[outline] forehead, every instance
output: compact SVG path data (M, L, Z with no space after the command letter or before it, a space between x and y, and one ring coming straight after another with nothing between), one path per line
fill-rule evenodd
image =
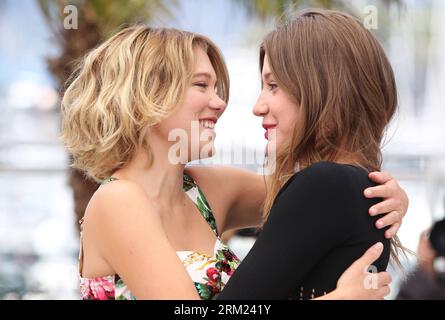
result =
M265 78L271 77L272 75L270 68L270 67L267 54L264 56L262 72L262 77Z
M208 55L202 48L197 47L194 51L195 51L196 64L194 73L196 74L201 73L209 73L212 78L216 78L216 73Z

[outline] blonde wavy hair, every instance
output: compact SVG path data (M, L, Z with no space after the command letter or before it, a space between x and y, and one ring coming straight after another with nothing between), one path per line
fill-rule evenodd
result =
M206 51L215 70L217 78L217 93L227 104L229 95L229 82L228 73L224 59L219 49L211 40L204 36L174 29L160 28L151 28L147 26L139 25L124 29L87 54L68 81L68 85L62 100L62 132L61 139L74 160L72 166L84 171L95 180L99 181L105 179L131 159L139 148L146 150L151 164L154 156L151 151L147 137L149 128L161 122L174 112L180 104L191 81L196 62L194 49L198 47Z

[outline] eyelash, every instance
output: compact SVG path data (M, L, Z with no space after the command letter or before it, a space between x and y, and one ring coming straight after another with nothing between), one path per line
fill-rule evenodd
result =
M201 87L205 89L207 89L208 85L205 83L196 83L193 85Z
M195 83L194 85L202 88L206 90L208 90L206 89L210 86L206 83ZM218 95L219 95L218 93L218 89L216 85L214 89L217 94Z
M278 85L274 83L270 83L266 85L269 87L269 91L273 91L277 89L278 87Z

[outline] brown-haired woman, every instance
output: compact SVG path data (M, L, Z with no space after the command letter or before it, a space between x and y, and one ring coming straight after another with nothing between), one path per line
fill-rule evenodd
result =
M254 114L263 118L263 123L269 143L276 143L276 159L270 159L274 166L274 171L269 180L264 212L266 223L254 246L226 286L219 299L306 299L321 296L334 289L342 273L367 247L380 240L384 245L383 255L374 263L375 271L385 270L391 254L395 262L400 264L397 254L402 248L396 236L392 241L385 239L383 230L374 229L375 219L367 214L368 208L377 201L364 198L362 190L372 185L368 178L369 172L379 170L381 166L380 146L385 129L396 111L397 101L396 86L392 69L384 51L374 36L358 20L347 14L328 10L309 9L299 12L295 17L266 36L260 51L260 65L262 73L262 92L254 108Z

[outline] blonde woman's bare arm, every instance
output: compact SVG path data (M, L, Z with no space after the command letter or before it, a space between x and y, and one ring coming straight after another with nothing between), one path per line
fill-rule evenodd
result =
M187 170L203 190L214 212L218 230L222 233L228 230L259 226L262 222L262 207L266 192L264 176L247 170L242 169L218 166L194 166L187 168Z
M98 249L103 257L129 288L130 292L138 299L199 299L198 294L190 277L168 240L163 230L159 213L155 211L143 192L136 184L128 181L116 181L101 188L95 196L94 201L89 209L88 216L91 231L95 232L94 238Z

